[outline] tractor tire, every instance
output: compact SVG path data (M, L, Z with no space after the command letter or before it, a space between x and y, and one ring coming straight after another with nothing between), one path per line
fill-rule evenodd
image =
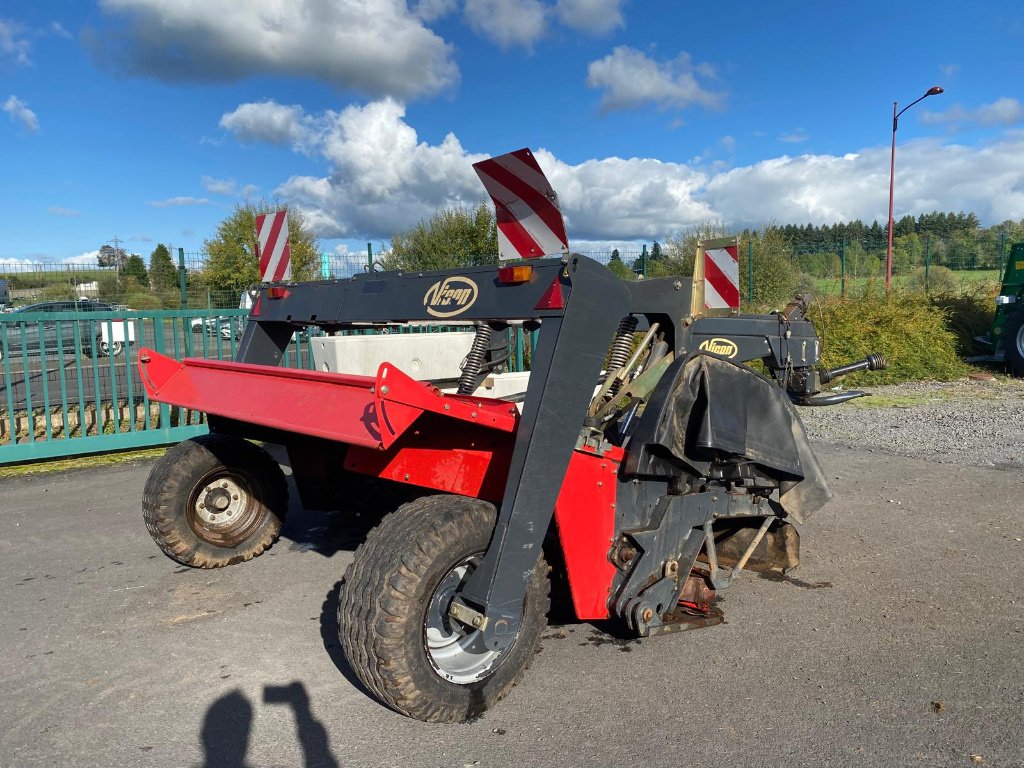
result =
M143 495L144 520L149 533L167 556L184 565L200 568L217 568L252 559L267 550L279 536L288 507L287 483L280 467L262 448L239 438L207 434L171 447L151 471Z
M1024 377L1024 310L1020 310L1011 317L1005 325L1003 334L1004 358L1006 366L1015 377Z
M544 627L549 606L548 568L543 556L538 559L527 588L520 631L512 646L500 652L472 646L480 634L454 622L446 615L450 597L475 568L491 540L498 514L492 504L463 496L440 495L418 498L385 517L358 550L346 573L339 597L339 637L347 660L360 681L383 703L403 714L423 721L452 723L474 719L507 694L528 667Z

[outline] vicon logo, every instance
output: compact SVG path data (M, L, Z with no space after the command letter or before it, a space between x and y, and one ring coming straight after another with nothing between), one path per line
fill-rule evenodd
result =
M478 287L469 277L453 276L437 282L432 285L424 295L423 304L430 315L441 318L457 316L471 307L476 301L478 294Z
M734 358L738 353L738 347L735 342L727 339L717 337L704 340L699 346L700 350L709 352L713 354L728 358Z

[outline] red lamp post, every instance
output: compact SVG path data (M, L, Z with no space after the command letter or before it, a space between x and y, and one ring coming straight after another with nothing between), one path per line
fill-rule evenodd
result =
M892 140L890 172L888 236L886 272L886 280L885 284L887 295L891 290L893 251L893 235L894 171L896 136L899 116L913 106L927 97L943 93L943 87L933 86L923 95L913 102L897 112L898 103L894 101L893 109Z

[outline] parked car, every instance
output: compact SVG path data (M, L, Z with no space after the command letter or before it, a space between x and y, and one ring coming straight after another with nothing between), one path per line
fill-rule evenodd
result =
M115 308L109 304L95 300L51 301L24 306L4 315L0 325L3 338L0 342L0 359L5 351L11 357L25 353L29 355L39 355L43 349L49 354L56 354L60 348L66 354L75 352L77 324L78 341L83 352L93 357L119 356L124 354L125 346L135 342L134 324L130 322L98 320L86 320L78 318L51 319L40 322L29 321L22 326L18 321L19 315L29 313L59 313L116 312Z
M198 334L204 332L208 335L215 336L219 334L223 339L240 338L243 325L243 317L218 316L214 317L193 318L190 322L192 332Z

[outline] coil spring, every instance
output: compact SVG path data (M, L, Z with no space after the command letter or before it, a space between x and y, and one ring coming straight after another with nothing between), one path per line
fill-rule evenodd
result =
M609 374L613 373L625 364L629 358L632 351L633 334L638 324L638 319L631 315L626 315L620 322L610 349L608 367ZM617 381L609 391L613 397L621 386Z
M462 372L458 381L458 395L470 395L476 390L476 380L483 366L484 360L490 346L490 340L493 330L488 324L482 323L477 326L474 341L464 363Z

